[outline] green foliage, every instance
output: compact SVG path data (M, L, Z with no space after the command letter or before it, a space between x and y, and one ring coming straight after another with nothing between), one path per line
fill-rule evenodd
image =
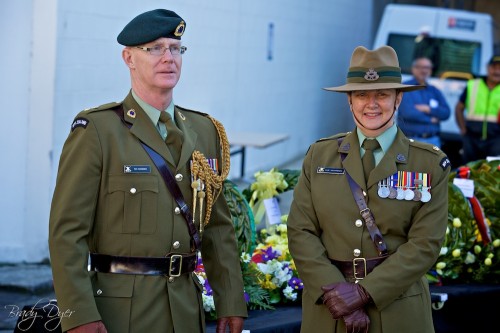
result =
M449 180L448 226L446 235L440 255L435 266L427 275L430 282L445 283L500 283L500 176L499 161L488 162L482 160L472 162L467 165L470 169L469 179L474 180L474 194L481 204L485 217L485 221L489 227L492 243L485 244L482 239L469 202L458 187L453 184L453 179L457 176L455 172L451 173Z
M256 242L255 237L256 232L255 229L254 217L251 209L247 201L238 189L237 185L233 182L229 180L225 180L223 189L223 193L229 208L235 230L235 235L237 240L239 253L245 252L246 253L252 253L255 247Z

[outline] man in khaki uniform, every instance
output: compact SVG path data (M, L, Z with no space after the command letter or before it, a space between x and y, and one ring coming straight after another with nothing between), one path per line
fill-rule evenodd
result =
M224 332L228 325L232 333L241 332L247 314L238 253L229 211L223 195L219 195L221 184L229 169L228 145L222 125L208 115L178 107L173 102L173 90L180 76L183 52L187 49L180 43L186 24L175 12L159 9L141 14L132 20L118 36L118 42L125 46L121 55L130 70L132 89L123 102L108 104L81 112L75 119L61 156L56 187L51 207L49 241L55 289L60 311L70 310L72 315L62 319L62 329L69 332L160 333L205 332L205 323L200 284L193 271L197 264L196 249L200 249L214 295L217 316L217 332ZM178 204L180 195L169 191L158 168L146 151L147 147L156 152L174 176L172 182L177 184L188 207ZM194 220L188 223L182 215L189 210Z
M385 46L373 51L358 46L353 52L346 85L326 89L346 93L356 127L354 131L319 140L310 147L303 163L302 172L294 192L294 198L288 220L289 248L304 284L302 326L302 332L343 332L426 333L433 332L430 295L427 282L424 275L435 262L439 254L447 223L447 186L450 162L439 148L406 138L394 122L394 115L401 101L403 92L421 87L401 84L401 74L396 53L392 48Z

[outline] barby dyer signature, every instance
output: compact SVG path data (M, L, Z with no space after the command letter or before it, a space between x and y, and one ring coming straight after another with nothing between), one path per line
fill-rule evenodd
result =
M58 306L56 300L41 299L29 308L24 307L23 309L16 305L5 305L4 308L9 311L8 318L18 317L17 324L17 328L21 331L27 331L34 325L37 320L43 320L43 326L48 331L54 331L59 327L62 318L70 317L75 311L68 309L64 311L61 311Z

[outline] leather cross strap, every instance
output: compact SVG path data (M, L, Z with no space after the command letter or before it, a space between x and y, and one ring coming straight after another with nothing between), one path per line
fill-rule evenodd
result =
M366 225L372 240L379 253L379 256L383 256L387 255L387 246L384 240L380 231L375 223L375 219L371 211L368 207L361 188L352 178L345 169L345 173L352 193L355 201L360 211L360 213ZM342 162L345 159L346 155L345 153L340 153ZM343 139L339 137L338 142L339 148L341 144Z
M177 203L186 222L191 238L191 247L195 250L199 250L201 246L201 240L196 227L193 222L193 219L190 211L184 199L181 191L175 179L162 156L155 151L139 139L143 147L159 171L167 187ZM120 118L123 124L130 129L131 125L125 121L123 113L123 106L121 105L113 110Z

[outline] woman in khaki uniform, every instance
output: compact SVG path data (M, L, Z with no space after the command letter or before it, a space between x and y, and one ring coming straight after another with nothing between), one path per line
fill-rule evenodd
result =
M196 265L196 243L178 204L142 143L158 153L171 171L183 197L194 217L196 233L201 236L201 250L206 271L214 292L218 332L229 326L232 333L241 332L246 311L241 273L233 227L224 197L216 195L228 170L228 146L222 125L207 115L174 106L171 94L179 78L185 48L181 46L180 39L186 24L176 13L166 10L154 10L139 15L126 26L118 37L118 42L124 46L123 58L131 73L132 90L122 103L113 103L81 112L76 118L63 149L51 211L49 241L55 290L61 312L69 310L72 315L62 318L62 329L69 332L152 333L205 332L205 323L201 293L202 287L193 272ZM203 198L195 198L198 207L194 208L193 187L207 195ZM90 273L87 267L90 253Z
M294 198L288 220L289 246L301 278L304 282L302 332L345 332L424 333L433 332L430 296L425 274L438 257L447 224L447 185L450 162L439 148L407 139L394 122L394 115L401 101L403 92L421 88L401 84L401 76L397 55L392 48L385 46L373 51L360 46L353 51L346 85L326 89L345 92L356 124L354 131L319 140L311 146L303 162L302 173L294 192ZM368 167L369 152L373 152L372 169ZM370 148L368 141L375 144Z

